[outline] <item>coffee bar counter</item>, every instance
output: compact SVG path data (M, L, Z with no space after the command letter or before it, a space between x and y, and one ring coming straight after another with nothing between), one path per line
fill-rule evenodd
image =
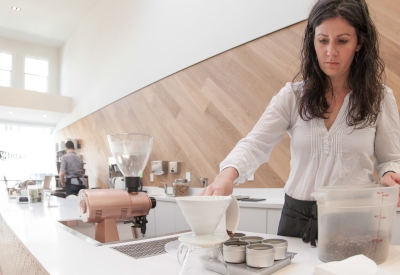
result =
M143 243L179 236L179 234L171 234L165 236L105 245L96 245L73 233L57 221L70 221L79 219L77 201L53 197L51 203L54 207L49 207L44 203L37 203L19 204L13 199L9 199L4 190L0 190L0 267L3 275L16 274L53 274L57 275L72 274L144 274L148 275L165 274L178 274L180 266L175 256L167 253L138 259L130 257L113 248L123 245ZM317 248L313 248L296 238L286 238L289 244L288 251L297 253L292 260L291 264L274 273L278 275L303 274L314 274L314 266L322 263L318 258ZM389 257L384 263L379 265L380 271L388 271L380 274L400 274L400 246L391 245ZM266 238L276 237L272 235L250 232L243 232L248 235L259 236ZM154 194L159 202L173 200L175 198ZM269 203L265 202L244 202L238 204L255 204L259 205ZM271 198L269 208L278 203Z
M239 197L246 197L264 199L256 202L238 201L240 209L240 217L238 230L259 233L276 234L278 228L282 207L284 203L284 193L283 188L234 188L233 195ZM163 188L147 187L146 191L157 199L162 208L158 210L155 216L157 225L155 232L155 235L165 234L189 229L188 225L183 218L178 208L175 204L175 198L171 196L166 196ZM400 208L397 208L392 238L392 244L396 245L400 245ZM202 188L190 188L190 195L196 195L201 192ZM175 212L175 216L162 219L173 211ZM172 188L169 187L167 191L168 194L172 193ZM172 226L175 218L175 227ZM162 211L169 208L170 210ZM160 223L163 226L158 226Z

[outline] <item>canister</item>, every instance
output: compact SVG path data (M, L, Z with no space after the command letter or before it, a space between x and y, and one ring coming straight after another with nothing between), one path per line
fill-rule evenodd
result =
M247 246L246 247L246 264L251 267L261 268L262 267L268 267L274 264L274 258L275 250L273 246L271 245L259 243L260 244L251 244Z
M261 243L264 238L256 236L247 236L239 238L239 241L242 241L247 242L251 244Z
M287 257L287 253L288 243L286 240L282 239L264 239L262 242L262 243L267 244L274 246L275 250L275 254L274 258L275 260L279 260L283 259Z
M189 182L186 180L188 179L175 179L173 183L173 195L176 196L188 196L189 194Z
M28 201L31 203L35 203L42 202L43 198L43 188L40 186L32 185L27 187L28 193Z
M234 241L228 241L224 243L223 244L223 251L224 259L226 262L235 263L244 263L246 260L246 246L250 244L247 242L232 240Z

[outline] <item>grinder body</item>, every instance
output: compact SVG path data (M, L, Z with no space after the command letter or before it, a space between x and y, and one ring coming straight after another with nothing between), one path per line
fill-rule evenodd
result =
M147 221L145 218L149 213L150 209L155 207L155 199L150 197L144 192L132 192L130 193L125 190L119 189L82 189L79 193L79 206L80 216L83 222L90 223L97 223L96 228L96 240L102 242L119 241L118 232L116 228L116 219L126 220L133 217L136 220L142 220L142 232L144 235Z

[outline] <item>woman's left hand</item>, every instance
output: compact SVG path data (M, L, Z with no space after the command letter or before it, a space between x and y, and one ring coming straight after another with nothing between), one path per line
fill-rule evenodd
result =
M391 186L400 185L400 174L398 173L391 172L387 172L382 178L380 183L384 186ZM400 189L399 191L399 195L398 202L397 206L400 207Z

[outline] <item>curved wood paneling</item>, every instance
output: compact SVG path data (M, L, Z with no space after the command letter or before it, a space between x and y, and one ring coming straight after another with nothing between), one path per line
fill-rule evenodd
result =
M191 172L191 186L200 187L200 177L208 177L211 183L219 171L219 164L240 139L250 131L265 109L271 99L295 74L299 65L298 56L305 21L245 44L185 69L129 95L61 130L56 133L56 142L68 138L80 138L83 147L78 153L83 155L91 186L107 187L108 167L107 158L111 156L106 137L107 134L119 132L137 132L154 134L155 138L154 148L149 160L182 161L181 175L171 174L155 177L155 183L149 183L150 165L147 165L144 175L144 185L159 185L161 181L171 184L174 178L185 177L185 172ZM394 91L398 102L400 102L400 30L400 9L395 0L369 0L371 12L380 33L381 45L381 53L386 63L387 83ZM243 184L238 187L283 187L288 177L290 168L290 140L287 134L274 149L269 162L264 164L257 170L254 181Z

